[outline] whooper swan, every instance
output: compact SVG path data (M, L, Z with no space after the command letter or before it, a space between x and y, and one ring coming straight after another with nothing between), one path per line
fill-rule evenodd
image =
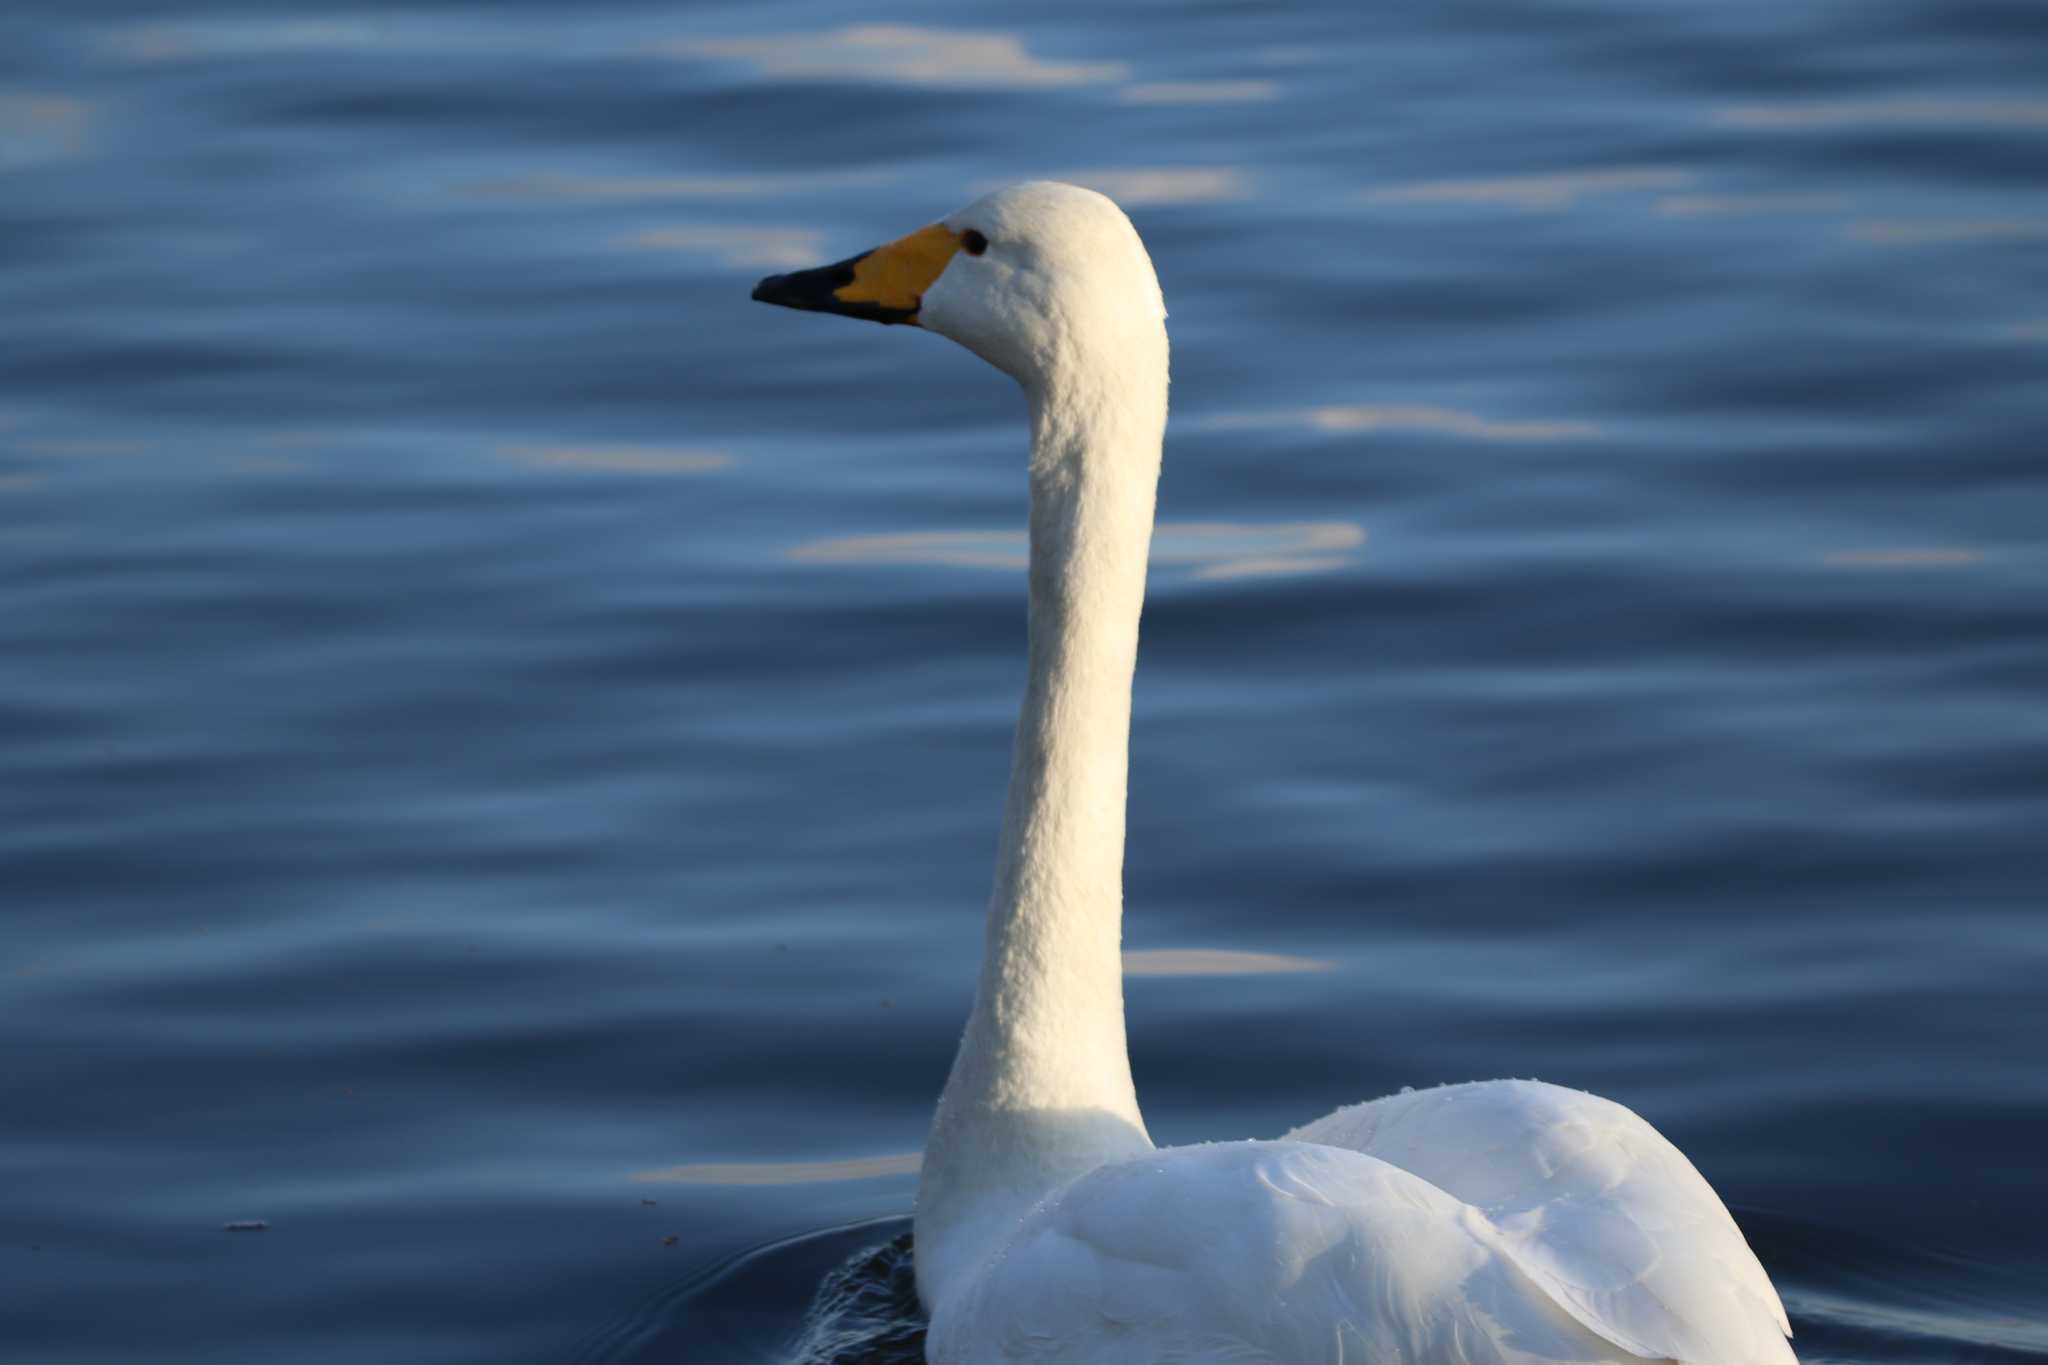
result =
M1629 1109L1589 1094L1529 1081L1497 1081L1406 1092L1336 1112L1276 1140L1156 1149L1147 1135L1128 1066L1120 971L1121 887L1131 689L1167 407L1168 348L1161 291L1137 232L1107 197L1043 181L1007 188L904 238L837 264L763 279L752 297L768 303L921 327L953 339L1016 379L1029 401L1029 660L976 998L930 1131L914 1218L915 1263L931 1365L971 1362L1505 1365L1673 1360L1688 1365L1795 1365L1779 1297L1719 1199L1681 1153Z

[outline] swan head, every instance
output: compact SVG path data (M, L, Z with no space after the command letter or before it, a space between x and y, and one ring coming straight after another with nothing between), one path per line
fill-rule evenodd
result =
M1166 351L1163 299L1149 256L1127 216L1107 197L1079 186L1044 181L1015 185L985 196L937 223L834 265L767 277L752 291L755 301L924 328L954 340L1036 392L1073 373L1123 371L1155 354L1163 374Z

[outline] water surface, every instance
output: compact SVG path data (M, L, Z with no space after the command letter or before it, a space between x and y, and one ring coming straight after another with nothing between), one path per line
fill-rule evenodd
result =
M2048 635L2041 440L2048 423L2048 32L2029 3L1046 5L1020 10L894 5L67 5L25 0L0 23L0 1356L54 1365L120 1361L771 1360L826 1268L894 1235L970 989L1022 664L1022 406L1005 379L935 338L749 305L759 274L845 256L1027 175L1073 177L1119 196L1152 247L1173 316L1175 398L1136 704L1128 883L1131 1046L1153 1133L1164 1141L1263 1135L1400 1085L1532 1074L1616 1097L1677 1140L1725 1196L1784 1292L1808 1362L2048 1358L2048 1081L2043 1081Z

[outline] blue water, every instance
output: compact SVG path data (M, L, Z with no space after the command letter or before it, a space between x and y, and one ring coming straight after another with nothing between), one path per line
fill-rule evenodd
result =
M851 254L1025 175L1075 177L1120 196L1152 248L1173 315L1175 402L1136 703L1127 916L1134 1069L1161 1141L1263 1135L1400 1085L1531 1074L1621 1099L1677 1140L1726 1197L1785 1294L1807 1362L2048 1360L2048 705L2048 21L2031 1L1036 5L830 4L159 5L13 0L0 17L0 1350L6 1362L764 1360L788 1342L823 1271L900 1231L925 1123L967 1005L1022 661L1022 409L1008 381L934 337L750 305L757 276Z

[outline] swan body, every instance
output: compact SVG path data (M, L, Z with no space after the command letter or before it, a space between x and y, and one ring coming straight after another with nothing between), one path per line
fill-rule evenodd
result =
M1036 181L1001 191L907 237L837 264L762 280L756 300L932 329L961 343L1020 382L1031 416L1029 658L976 998L935 1116L922 1170L914 1230L919 1295L931 1316L926 1358L934 1365L994 1362L1483 1365L1672 1360L1685 1365L1794 1365L1781 1303L1723 1205L1682 1154L1627 1108L1580 1092L1528 1081L1497 1081L1399 1094L1339 1111L1275 1141L1156 1149L1147 1134L1128 1067L1121 981L1121 882L1131 690L1166 412L1168 354L1162 293L1137 232L1108 198L1073 186Z
M933 1316L928 1350L931 1361L1184 1362L1428 1362L1432 1365L1534 1365L1535 1361L1626 1362L1633 1357L1582 1324L1535 1284L1503 1234L1479 1212L1415 1173L1343 1147L1281 1140L1171 1148L1097 1168L1036 1207L985 1270Z
M1636 1357L1694 1362L1791 1362L1790 1326L1776 1291L1719 1198L1680 1151L1629 1108L1587 1093L1532 1081L1493 1081L1405 1092L1343 1109L1288 1133L1287 1140L1344 1147L1400 1167L1476 1209L1501 1236L1501 1245L1533 1283L1589 1329Z

